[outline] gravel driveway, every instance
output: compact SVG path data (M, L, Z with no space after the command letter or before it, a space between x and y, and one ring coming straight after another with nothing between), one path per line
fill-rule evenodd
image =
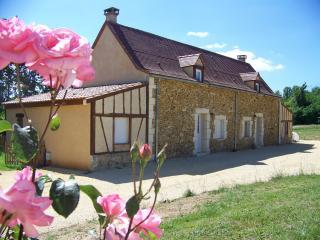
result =
M217 153L197 158L169 159L165 164L161 173L161 182L162 186L159 197L159 201L176 199L183 196L183 193L188 189L195 193L199 193L237 184L251 183L259 181L266 181L275 176L280 175L292 175L302 173L316 173L320 174L320 141L300 141L299 143L287 145L270 146L257 149L237 152ZM132 195L131 168L127 167L122 169L103 170L91 173L87 173L63 169L51 168L41 171L49 174L54 178L59 178L68 179L70 174L74 174L79 184L91 184L97 187L103 194L118 193L124 198L128 198ZM93 219L96 215L89 198L81 194L80 202L76 210L70 215L68 219L56 215L51 208L48 213L55 216L54 223L49 227L39 229L40 232L46 232L56 230L64 226L72 225ZM15 173L16 172L2 172L0 176L0 184L3 188L7 186L11 183ZM146 175L145 188L151 183L153 164L150 164Z

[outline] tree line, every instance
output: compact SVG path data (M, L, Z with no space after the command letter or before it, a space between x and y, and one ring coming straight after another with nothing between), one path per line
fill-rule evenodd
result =
M282 96L282 100L283 104L291 110L293 114L293 124L315 124L319 123L320 119L320 87L315 87L310 90L307 89L307 85L305 82L302 86L284 87L282 95L280 91L276 91L276 95Z
M14 64L10 64L5 68L0 71L0 103L11 100L18 98L18 91L17 78ZM24 65L20 65L20 77L21 81L20 85L21 89L21 96L24 97L46 92L47 88L43 85L41 83L44 79L35 72L30 70ZM0 119L4 117L4 110L0 105Z

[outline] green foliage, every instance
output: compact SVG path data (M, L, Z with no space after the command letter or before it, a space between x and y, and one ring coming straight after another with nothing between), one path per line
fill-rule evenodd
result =
M84 193L90 198L97 213L103 213L103 210L100 204L97 203L97 198L102 195L94 186L90 185L80 185L80 190Z
M53 116L50 122L50 129L53 131L55 131L59 129L61 122L60 117L58 115L54 115L56 116Z
M43 192L45 184L48 182L50 182L53 180L47 175L44 175L40 176L38 180L35 183L36 190L36 194L39 196L41 196Z
M137 196L135 195L131 197L126 203L126 211L129 218L133 217L138 211L140 206L139 207L140 203L140 202Z
M5 118L5 112L2 106L0 106L0 120L6 119Z
M184 192L183 197L191 197L195 195L190 189L188 189Z
M303 176L285 177L272 180L266 183L258 183L247 185L243 185L230 189L225 189L214 194L211 201L203 205L193 213L177 217L173 219L165 221L161 226L164 230L164 235L162 239L318 239L320 235L320 230L319 226L320 218L320 204L319 200L320 196L320 175L301 175Z
M9 101L7 100L15 99L18 95L17 83L16 76L16 68L14 64L10 64L5 68L0 71L0 102ZM21 90L21 94L23 97L28 96L48 91L46 87L41 84L43 80L41 76L37 75L36 72L30 70L26 67L24 65L20 65ZM0 112L1 114L1 109Z
M74 211L78 204L80 196L80 190L79 186L74 179L70 179L67 181L65 181L61 179L58 179L54 181L53 182L50 189L50 198L53 202L52 205L53 209L60 215L66 218Z
M283 104L289 108L293 113L293 118L294 124L307 124L318 123L318 117L320 117L320 87L314 87L311 91L307 90L307 86L305 82L302 86L285 87L283 91Z
M91 200L96 211L98 215L99 219L100 226L105 227L105 226L107 223L107 219L103 213L104 213L102 208L100 204L97 203L97 198L102 195L94 186L90 185L80 185L80 191L81 191L87 195Z
M12 131L11 123L8 121L4 120L0 120L0 133L2 133L8 131Z
M14 124L13 127L13 131L11 137L12 150L18 160L25 163L29 162L36 154L38 150L38 134L36 130L36 129L31 126L27 126L23 128L21 128L18 124Z

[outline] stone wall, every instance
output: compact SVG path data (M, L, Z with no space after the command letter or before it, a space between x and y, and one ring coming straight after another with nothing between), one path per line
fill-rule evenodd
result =
M122 168L130 164L131 162L130 156L129 152L120 152L118 153L110 153L95 155L91 156L91 165L90 170L92 171L105 168Z
M256 114L263 115L264 138L263 139L264 145L278 144L278 110L278 106L279 100L275 97L267 96L225 88L220 88L203 84L167 79L156 79L154 80L158 83L159 88L158 105L159 109L158 126L159 131L158 136L159 140L158 145L160 149L166 142L168 145L167 152L169 157L180 156L188 156L192 155L194 151L195 109L200 108L209 109L210 117L210 121L211 137L209 142L211 152L224 151L230 151L234 150L234 137L236 134L236 150L239 150L254 147L255 119ZM215 131L214 120L216 115L225 115L227 122L227 135L225 139L221 140L217 140L213 138ZM251 117L253 122L252 127L252 137L241 138L241 124L243 117ZM236 124L236 128L234 127L235 119L235 109L237 109ZM235 98L237 103L235 105Z

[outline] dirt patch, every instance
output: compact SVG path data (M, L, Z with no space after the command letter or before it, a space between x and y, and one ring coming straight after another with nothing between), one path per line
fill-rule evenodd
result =
M187 214L191 213L195 211L203 204L208 202L217 201L219 195L215 195L208 193L203 193L198 195L178 199L171 201L167 201L157 204L156 211L162 218L164 220ZM49 232L41 235L39 239L44 240L94 240L99 239L98 232L99 234L99 228L97 220L93 220L82 224L72 226L52 232Z

